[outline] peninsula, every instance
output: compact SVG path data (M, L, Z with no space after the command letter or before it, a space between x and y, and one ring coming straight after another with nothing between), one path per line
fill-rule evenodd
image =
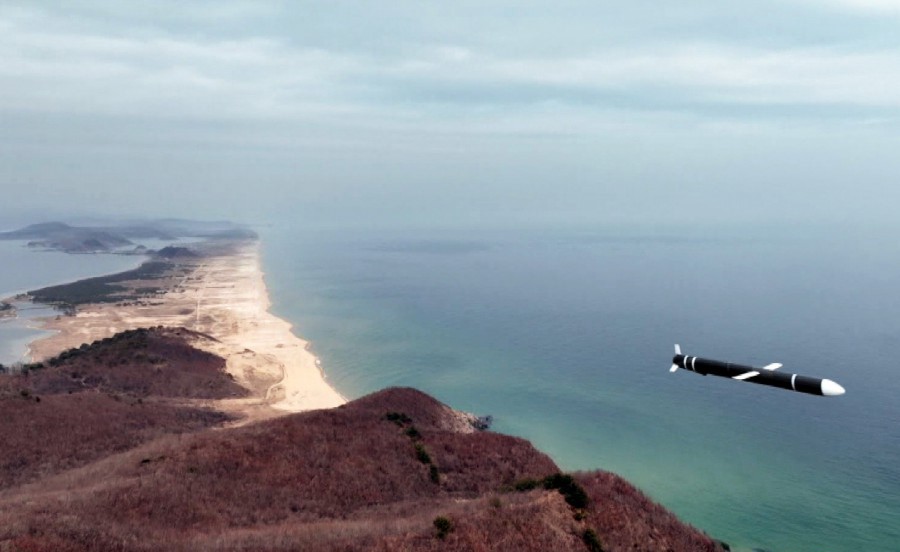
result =
M0 377L0 550L546 550L601 551L629 550L716 551L728 547L687 525L619 477L603 471L567 475L526 440L485 431L476 416L456 411L415 389L392 388L349 402L329 385L307 342L292 334L291 325L270 313L258 239L242 231L157 250L138 269L28 292L33 300L56 305L62 313L44 324L55 333L30 345L32 362Z
M64 350L109 337L126 330L160 326L185 328L205 337L193 339L193 345L226 359L226 371L253 394L247 398L226 401L217 407L230 412L240 411L251 419L275 415L272 409L293 412L338 406L347 401L326 383L317 359L308 349L308 343L291 333L291 325L268 311L270 303L260 264L259 242L255 239L209 240L183 249L167 248L136 269L117 275L97 278L28 292L34 300L57 305L70 314L45 321L43 328L55 333L30 345L32 362L39 362Z

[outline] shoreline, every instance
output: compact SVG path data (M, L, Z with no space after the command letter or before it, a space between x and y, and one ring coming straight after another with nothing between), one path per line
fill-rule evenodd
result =
M42 321L54 307L37 303L32 303L26 300L17 300L11 303L15 306L10 312L0 311L0 327L5 331L27 331L30 335L4 339L0 344L0 363L11 367L18 363L27 364L32 362L29 345L33 342L47 336L49 332L42 328ZM46 311L36 315L31 313L23 313L23 311L34 311ZM19 308L24 305L34 305L26 308Z
M51 282L26 287L19 290L0 292L0 302L9 302L16 301L18 297L25 295L31 290L41 287L49 287L67 284L81 280L112 275L116 274L139 267L143 263L151 259L151 255L147 254L135 255L122 255L115 253L92 253L89 255L112 255L119 256L134 257L135 261L133 265L116 270L96 274L92 273L87 275L75 276L71 278L58 280ZM45 250L33 250L32 253L58 253L66 255L86 255L84 254L74 253L51 249Z
M54 356L65 350L108 337L125 330L156 326L183 327L209 337L194 339L191 345L226 359L226 371L252 394L249 398L211 401L216 408L244 415L241 423L295 412L340 406L348 400L327 383L320 361L309 349L310 343L292 332L293 325L270 312L271 302L261 264L260 241L231 242L224 248L217 244L199 244L202 256L177 263L178 273L152 281L161 290L147 302L142 300L80 305L73 316L61 315L43 320L38 329L56 332L28 343L28 354L34 363ZM143 281L132 284L135 288L148 283Z

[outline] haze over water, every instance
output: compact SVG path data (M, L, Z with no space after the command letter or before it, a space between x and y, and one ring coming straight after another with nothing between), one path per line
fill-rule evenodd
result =
M648 228L639 226L476 232L368 232L312 233L287 224L263 231L265 266L275 312L295 322L297 332L312 341L332 384L351 399L389 385L416 386L461 409L495 415L495 429L529 438L567 470L604 468L623 475L686 520L733 545L778 550L895 550L900 534L900 410L895 365L900 349L900 300L894 286L900 271L900 245L887 234L876 231L840 235L825 228L787 229L781 234L762 228ZM667 373L676 341L689 354L760 366L773 362L784 362L783 371L834 379L848 390L839 398L816 397L684 372Z

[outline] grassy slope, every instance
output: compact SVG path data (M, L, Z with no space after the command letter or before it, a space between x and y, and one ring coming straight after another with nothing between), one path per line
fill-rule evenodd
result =
M179 334L187 335L187 331L161 330L124 332L105 341L69 351L38 368L22 374L0 375L0 490L83 465L171 433L190 432L220 424L229 418L221 413L178 403L172 399L219 398L245 395L246 391L232 381L224 371L224 360L188 346Z
M600 472L577 476L592 501L580 515L554 490L509 491L522 478L539 478L558 471L553 462L522 439L491 433L460 434L447 430L455 422L449 408L413 389L389 389L336 409L298 414L239 428L165 437L74 470L0 494L0 540L17 549L98 550L589 550L582 538L586 529L595 529L605 550L714 550L715 544L646 498L618 477ZM438 516L448 517L453 527L444 539L438 537L432 522ZM418 443L426 451L438 473L437 483L415 450ZM385 416L389 413L403 413L405 422L394 423Z

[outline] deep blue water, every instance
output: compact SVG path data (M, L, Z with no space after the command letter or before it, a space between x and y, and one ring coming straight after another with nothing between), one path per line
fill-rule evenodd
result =
M826 229L652 229L632 227L531 231L321 232L285 225L262 229L265 267L276 313L295 323L297 333L311 339L333 385L351 398L391 385L413 385L460 409L495 415L495 430L527 437L567 470L602 468L620 473L689 522L732 544L776 550L898 550L900 539L900 380L896 366L900 351L900 244L890 232ZM785 371L835 379L849 391L840 398L821 398L684 372L668 373L676 341L690 354L756 365L782 361Z

